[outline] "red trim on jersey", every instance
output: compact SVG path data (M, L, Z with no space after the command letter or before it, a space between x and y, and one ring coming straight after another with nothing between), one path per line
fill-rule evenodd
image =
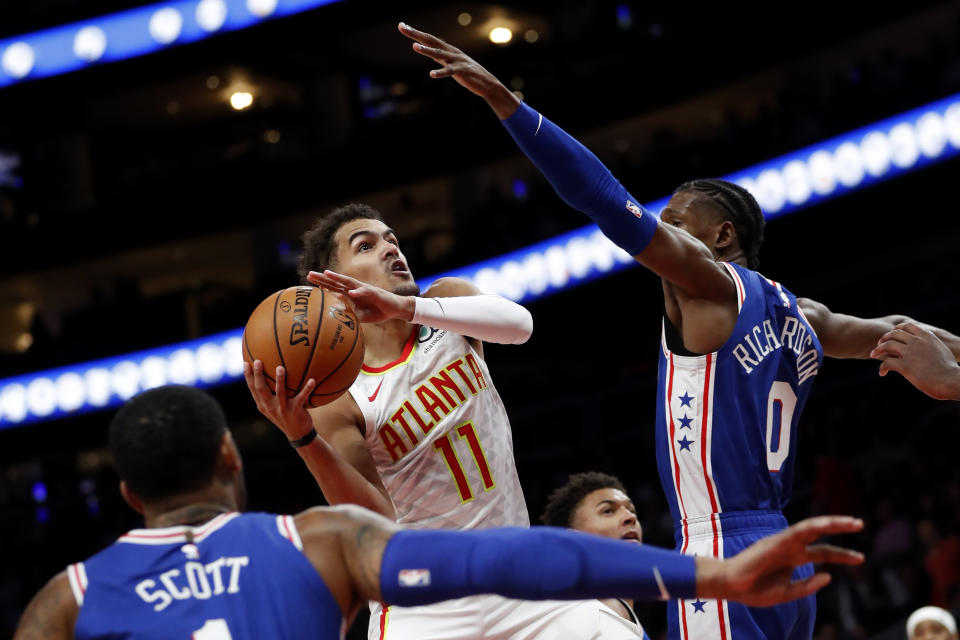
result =
M687 544L687 531L686 514L683 502L680 486L680 466L677 458L675 444L675 425L672 410L672 401L673 379L675 370L672 351L670 354L669 367L667 397L667 404L670 428L670 433L671 451L673 455L673 460L675 480L675 485L681 511L681 517L683 536L684 541L681 552L685 552Z
M81 592L81 595L85 595L85 591L86 589L80 574L78 564L74 564L70 566L74 573L74 577L77 585Z
M718 610L719 623L720 627L720 634L721 640L726 640L727 636L726 629L724 611L723 612L724 604L724 600L717 600Z
M687 628L686 611L686 601L680 599L679 604L681 610L682 630L682 639L686 640L689 636Z
M734 267L730 266L729 269L734 278L735 281L739 299L739 304L741 307L745 299L745 289L739 274Z
M380 636L379 640L384 640L385 636L389 606L385 606L381 604L382 610L381 608L380 623Z
M701 432L701 459L705 482L710 501L713 514L718 513L718 504L710 477L707 456L707 445L710 434L707 434L708 419L710 410L709 401L709 395L711 380L711 369L713 354L706 354L706 360L702 410L703 414ZM718 533L716 521L712 514L711 521L714 536L713 541L713 556L718 558Z
M410 358L415 345L419 325L414 325L401 353L398 359L379 367L369 367L365 364L360 368L364 373L373 374L382 373L398 365L403 364Z
M281 522L283 523L284 535L290 542L295 544L293 536L290 530L290 527L288 521L288 516L281 516Z

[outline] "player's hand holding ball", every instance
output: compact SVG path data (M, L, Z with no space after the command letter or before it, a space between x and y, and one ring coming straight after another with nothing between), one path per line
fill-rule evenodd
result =
M312 422L306 408L330 403L350 387L359 373L364 358L364 341L360 321L349 303L336 294L322 288L310 286L297 286L278 291L265 299L252 313L245 327L243 337L244 376L259 410L279 427L292 441L312 430ZM280 388L285 393L275 393Z

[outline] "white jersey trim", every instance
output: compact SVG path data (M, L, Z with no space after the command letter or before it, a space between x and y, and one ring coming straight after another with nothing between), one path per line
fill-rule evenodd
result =
M738 315L742 308L746 296L744 284L737 271L732 265L726 262L721 263L729 272L734 280L737 291Z
M66 571L71 589L78 606L82 606L84 601L84 597L88 584L87 576L85 570L84 563L80 562L68 566Z
M190 529L193 534L193 543L199 543L214 532L220 529L232 520L241 514L237 512L230 512L216 517L205 524L195 528L191 527L178 526L148 529L135 529L120 537L117 542L152 545L163 545L187 541L186 530Z

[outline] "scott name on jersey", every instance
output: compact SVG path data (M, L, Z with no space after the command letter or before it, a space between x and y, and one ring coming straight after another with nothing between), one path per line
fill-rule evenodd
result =
M173 568L151 578L140 581L135 587L135 592L146 604L154 604L153 609L158 612L164 610L175 600L186 600L192 598L203 600L216 596L239 593L239 582L241 570L250 564L249 556L221 557L210 563L202 564L194 560L189 560L180 568ZM192 545L185 545L185 549ZM188 556L190 552L186 550Z

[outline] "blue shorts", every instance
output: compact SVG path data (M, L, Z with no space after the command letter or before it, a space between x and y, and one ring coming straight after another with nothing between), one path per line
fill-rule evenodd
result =
M669 640L809 640L813 634L816 609L816 596L812 595L805 598L781 605L765 608L749 607L728 601L706 600L676 600L668 602L667 619ZM688 520L677 528L678 549L689 555L731 557L756 541L786 528L787 520L777 511L750 511L725 513ZM813 566L808 564L798 568L793 575L796 580L813 575Z

